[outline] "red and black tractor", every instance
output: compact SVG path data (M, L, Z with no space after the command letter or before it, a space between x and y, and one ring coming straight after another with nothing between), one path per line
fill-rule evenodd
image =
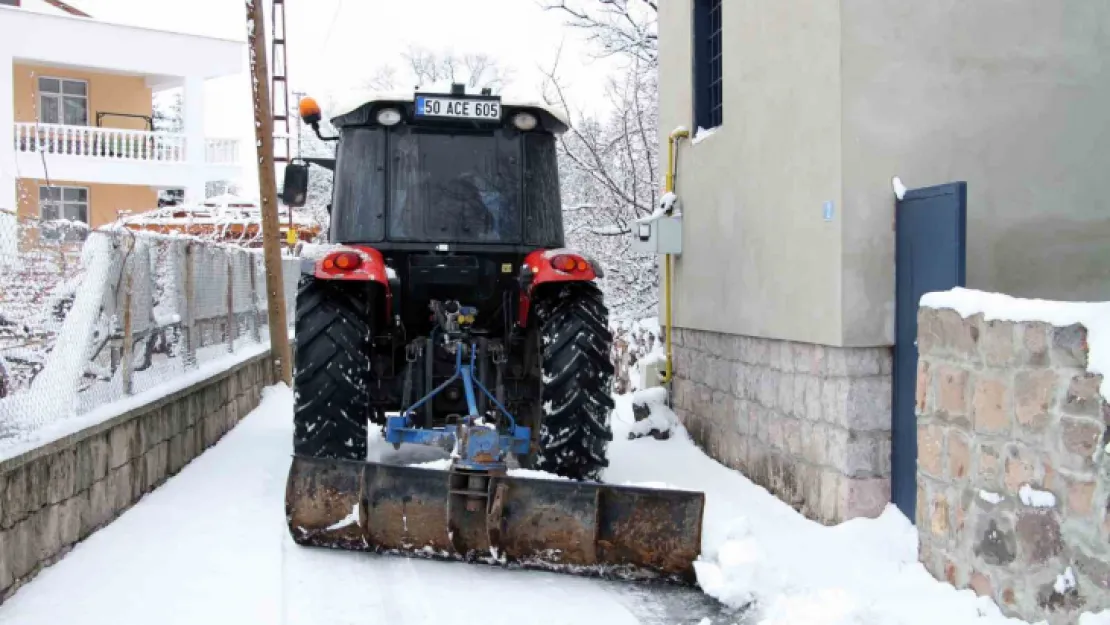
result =
M568 128L559 113L543 106L511 105L492 95L467 95L457 85L450 94L416 94L410 99L370 99L333 117L336 147L336 157L287 165L282 201L294 208L305 204L309 163L334 171L328 249L303 269L296 300L295 395L295 453L315 457L366 459L368 422L385 427L388 413L400 413L456 375L456 338L465 334L474 351L474 379L491 392L476 395L478 414L497 413L496 402L531 432L528 452L515 454L519 464L576 479L596 479L606 462L613 371L607 309L596 281L603 269L586 254L565 249L555 136ZM466 384L459 376L412 412L415 427L436 429L469 415ZM319 132L320 109L311 99L302 100L302 118Z
M285 494L289 533L298 544L636 577L646 575L690 582L700 546L703 493L602 484L613 407L608 312L596 282L603 270L587 255L565 249L555 139L568 125L556 112L537 106L507 104L491 94L467 95L458 85L448 94L417 93L411 98L370 98L331 118L337 133L336 159L310 159L334 172L328 245L304 261L296 300L294 454ZM386 443L435 445L451 455L447 471L367 460L369 424L380 426ZM308 163L290 163L286 169L283 198L290 208L305 205ZM320 111L313 101L302 101L302 117L319 132ZM562 480L520 471L510 461L568 478Z

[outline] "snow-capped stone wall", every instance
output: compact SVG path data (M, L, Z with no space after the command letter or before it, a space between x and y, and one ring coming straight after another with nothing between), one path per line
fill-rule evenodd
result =
M861 516L875 517L882 512L890 497L891 349L882 347L846 348L676 328L673 340L675 363L674 410L698 445L719 462L736 469L806 515L826 524Z
M1110 321L1110 304L1071 304L1022 300L959 289L924 296L919 313L916 409L918 426L918 483L916 511L921 560L934 577L993 598L1006 613L1031 621L1074 622L1077 612L1110 608L1110 415L1103 378Z

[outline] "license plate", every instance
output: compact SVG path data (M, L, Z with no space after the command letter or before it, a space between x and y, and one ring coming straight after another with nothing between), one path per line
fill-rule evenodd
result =
M432 117L470 119L498 121L501 117L500 101L492 100L478 100L417 96L415 103L415 114L419 117Z

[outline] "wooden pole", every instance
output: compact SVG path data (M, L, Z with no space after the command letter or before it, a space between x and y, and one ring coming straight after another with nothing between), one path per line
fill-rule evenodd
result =
M278 217L275 174L273 126L271 114L264 14L261 0L246 0L247 24L256 133L263 242L271 352L278 379L291 386L292 382L291 350L288 336L280 243L280 229Z

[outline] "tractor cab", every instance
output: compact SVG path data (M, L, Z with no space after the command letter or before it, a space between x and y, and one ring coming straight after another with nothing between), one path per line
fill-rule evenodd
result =
M492 250L521 253L539 248L562 247L563 239L555 135L567 130L567 122L560 113L545 106L503 103L499 96L467 94L459 84L448 94L417 93L410 97L374 96L338 111L331 120L338 136L320 138L337 142L335 159L311 159L303 163L292 163L286 168L283 201L290 206L303 206L307 198L307 167L314 163L334 170L329 241L336 244L371 244L383 252L394 250ZM314 100L302 100L301 116L319 132L320 111Z

